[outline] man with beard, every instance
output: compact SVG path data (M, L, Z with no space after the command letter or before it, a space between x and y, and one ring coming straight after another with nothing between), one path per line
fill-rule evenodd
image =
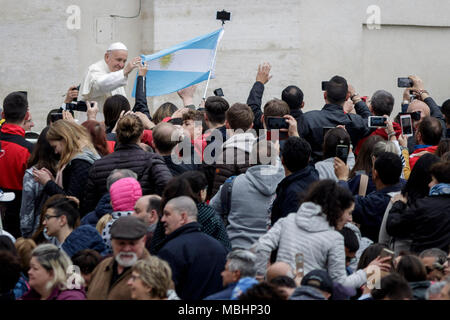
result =
M88 294L87 297L91 300L131 300L131 295L130 288L127 283L131 276L131 268L137 261L147 259L150 255L145 247L147 227L142 220L134 216L126 216L118 219L111 227L111 241L113 252L113 256L105 259L97 266L93 272Z

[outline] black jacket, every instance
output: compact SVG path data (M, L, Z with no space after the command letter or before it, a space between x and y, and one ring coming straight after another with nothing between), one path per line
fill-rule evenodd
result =
M429 196L417 200L413 205L409 206L400 201L395 202L392 207L387 218L386 229L388 234L394 237L412 238L411 250L416 253L419 253L426 249L433 248L439 248L447 252L450 244L450 195L440 195L438 196Z
M157 194L161 195L166 183L173 177L166 165L163 158L157 154L145 151L136 144L120 144L115 147L114 152L96 161L89 172L89 176L86 187L85 212L93 211L101 197L107 192L106 185L107 176L115 169L129 169L135 172L138 176L138 180L142 186L143 195L153 194Z
M370 239L376 243L378 242L379 234L385 211L391 199L389 193L400 192L403 186L403 181L393 185L389 186L380 190L376 190L364 196L354 195L355 207L352 213L353 222L360 224L361 235ZM349 188L347 181L339 181L338 183L345 188Z
M306 191L312 182L319 180L319 175L316 169L312 166L308 166L305 168L293 173L285 178L278 184L276 192L276 197L273 203L271 217L271 224L274 225L277 220L288 215L289 214L297 211L300 205L300 195Z
M247 101L247 105L252 109L254 116L253 129L255 129L259 135L259 130L265 129L261 120L261 116L263 115L263 111L261 110L263 93L264 91L264 84L258 81L254 83L254 84L249 94ZM296 119L297 123L297 129L300 136L302 136L304 120L303 119L304 115L301 109L290 109L290 115Z
M225 267L227 251L220 242L200 231L200 226L196 221L185 225L172 232L167 238L166 242L163 248L159 251L158 256L169 263L172 271L172 276L178 296L183 300L200 300L223 289L221 274Z
M312 150L312 157L314 162L322 160L323 136L323 127L335 127L338 125L344 125L351 138L352 145L357 146L359 140L371 133L368 127L367 119L370 115L370 112L364 102L359 102L354 106L358 114L344 113L342 106L331 104L327 104L320 110L315 110L307 112L304 115L303 137L310 143Z

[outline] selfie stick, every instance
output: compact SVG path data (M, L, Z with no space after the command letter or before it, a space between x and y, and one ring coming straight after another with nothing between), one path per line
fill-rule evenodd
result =
M211 64L209 73L207 81L206 86L203 97L203 101L207 100L206 99L207 90L209 85L210 78L211 76L212 70L215 64L215 62L218 46L222 37L224 32L224 28L222 26L222 30L217 43L215 50L213 59Z

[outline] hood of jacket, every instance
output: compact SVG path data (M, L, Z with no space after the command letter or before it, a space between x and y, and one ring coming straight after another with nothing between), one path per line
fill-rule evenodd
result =
M253 150L252 149L253 145L257 138L252 134L254 133L240 133L232 136L227 140L223 143L223 148L236 148L249 153Z
M90 225L82 225L77 228L69 235L61 246L64 251L71 257L76 253L81 250L86 249L92 249L97 251L104 256L106 248L102 238L96 229L96 228Z
M322 207L312 202L304 202L299 208L296 214L295 219L296 225L300 228L306 231L311 232L321 232L325 231L334 230L334 227L331 227L326 219L326 215L322 213Z
M282 168L281 163L277 158L277 166L267 165L259 165L251 167L246 171L245 176L253 185L259 192L266 196L270 196L274 194L279 183L283 180L285 175L283 167Z
M81 153L76 154L72 160L73 160L77 159L86 161L92 164L97 160L101 158L99 154L98 156L98 153L94 152L88 148L84 148Z
M313 287L305 285L296 288L295 290L289 299L290 300L326 300L325 298L319 290Z

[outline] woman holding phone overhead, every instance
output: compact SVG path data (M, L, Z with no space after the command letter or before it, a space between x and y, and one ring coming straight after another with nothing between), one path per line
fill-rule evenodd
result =
M321 180L311 185L298 211L278 220L273 227L254 244L252 250L257 254L257 274L264 274L271 251L278 248L276 261L282 261L290 264L293 269L297 270L297 263L299 267L303 264L303 269L297 271L305 274L316 269L325 269L333 280L345 286L357 288L367 282L367 276L368 269L360 270L350 276L346 274L344 238L338 231L343 228L346 223L351 221L351 213L354 207L354 203L352 194L332 180ZM377 258L370 263L371 266L377 266L386 271L390 269L389 258Z

